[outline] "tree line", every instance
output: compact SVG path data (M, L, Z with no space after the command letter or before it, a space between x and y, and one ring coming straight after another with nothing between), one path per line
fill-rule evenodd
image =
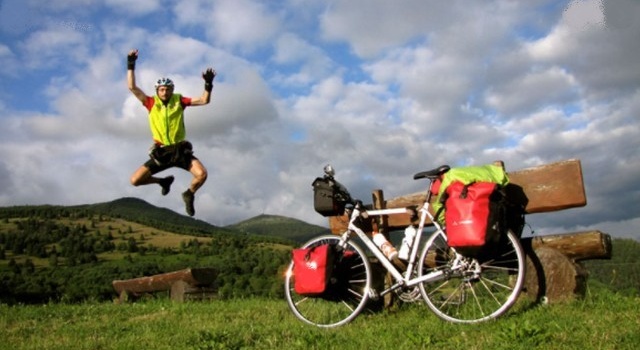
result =
M214 234L207 242L188 236L176 247L160 248L145 243L144 235L137 236L130 229L114 234L109 230L102 232L91 224L80 224L74 221L62 221L40 215L21 219L3 219L4 227L0 233L0 302L11 303L37 303L53 301L76 302L86 300L110 300L116 295L110 283L116 279L125 279L151 275L188 268L201 267L212 267L220 271L216 281L219 297L224 298L251 296L282 297L282 272L290 258L291 245L283 244L282 240L265 238L239 233L234 235L226 234Z

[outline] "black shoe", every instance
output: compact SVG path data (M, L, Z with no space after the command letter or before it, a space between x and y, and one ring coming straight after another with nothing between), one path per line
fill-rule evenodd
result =
M194 216L195 212L194 205L194 194L189 190L188 190L182 193L183 202L184 201L185 203L185 207L186 211L189 216Z
M169 176L160 180L160 183L159 183L162 188L161 193L163 196L168 194L170 191L171 184L172 184L174 180L174 176Z

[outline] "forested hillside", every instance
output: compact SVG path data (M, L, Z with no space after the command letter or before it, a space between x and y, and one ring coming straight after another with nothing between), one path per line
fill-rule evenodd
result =
M186 217L166 209L157 208L139 199L126 198L107 203L69 207L57 206L29 206L0 208L0 302L18 302L77 301L89 299L107 300L115 296L110 281L160 273L191 267L214 267L220 271L217 281L220 297L255 296L280 296L282 288L281 272L289 260L290 250L295 243L287 239L237 231L231 228L216 227L205 222Z
M300 220L279 216L263 214L255 217L227 227L227 228L237 230L243 232L257 234L272 237L277 237L289 239L297 242L302 243L317 235L330 233L329 228L309 224Z
M215 233L223 233L227 230L212 225L206 222L182 215L168 209L156 207L139 198L122 198L110 202L75 206L55 206L51 205L33 206L19 206L0 208L0 214L2 218L25 218L29 217L52 218L103 216L134 222L152 227L159 227L172 232L190 235L209 235Z

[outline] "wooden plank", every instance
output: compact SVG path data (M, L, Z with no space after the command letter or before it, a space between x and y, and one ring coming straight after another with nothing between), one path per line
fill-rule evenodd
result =
M386 202L387 208L392 208L415 207L417 209L422 206L426 198L427 192L421 192L412 194L391 199ZM411 222L411 214L402 214L398 215L393 215L388 218L388 226L390 230L405 229ZM427 218L425 225L431 225L431 221Z
M194 268L192 269L187 269L156 275L124 280L116 280L112 281L112 285L118 294L122 294L122 292L133 293L146 293L166 290L170 290L174 282L182 281L190 285L197 286L202 286L211 285L214 281L217 275L217 270L210 268Z
M536 213L557 211L570 208L586 206L586 197L580 161L573 159L508 173L510 183L520 186L529 201L526 207L526 213Z
M507 187L508 196L513 200L523 203L527 214L557 211L586 205L586 198L580 160L574 159L562 161L507 173L511 183ZM389 208L418 207L422 204L426 196L426 191L391 198L385 201L383 207ZM392 230L402 229L410 224L410 215L390 215L386 219L387 229ZM330 227L332 232L337 234L346 231L348 220L347 216L329 218Z
M373 203L372 205L373 209L385 209L385 203L383 193L384 192L380 189L372 191L372 199ZM377 232L383 233L387 239L389 239L388 222L388 217L390 217L386 215L376 217L377 221Z
M346 229L348 225L349 219L347 215L344 215L340 216L333 216L329 217L329 223L331 231L334 234L339 234L343 233Z

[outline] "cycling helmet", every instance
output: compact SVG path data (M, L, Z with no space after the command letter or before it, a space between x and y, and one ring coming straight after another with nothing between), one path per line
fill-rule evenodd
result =
M156 90L157 88L161 86L174 87L174 84L172 80L168 78L163 77L159 79L158 79L155 85Z

